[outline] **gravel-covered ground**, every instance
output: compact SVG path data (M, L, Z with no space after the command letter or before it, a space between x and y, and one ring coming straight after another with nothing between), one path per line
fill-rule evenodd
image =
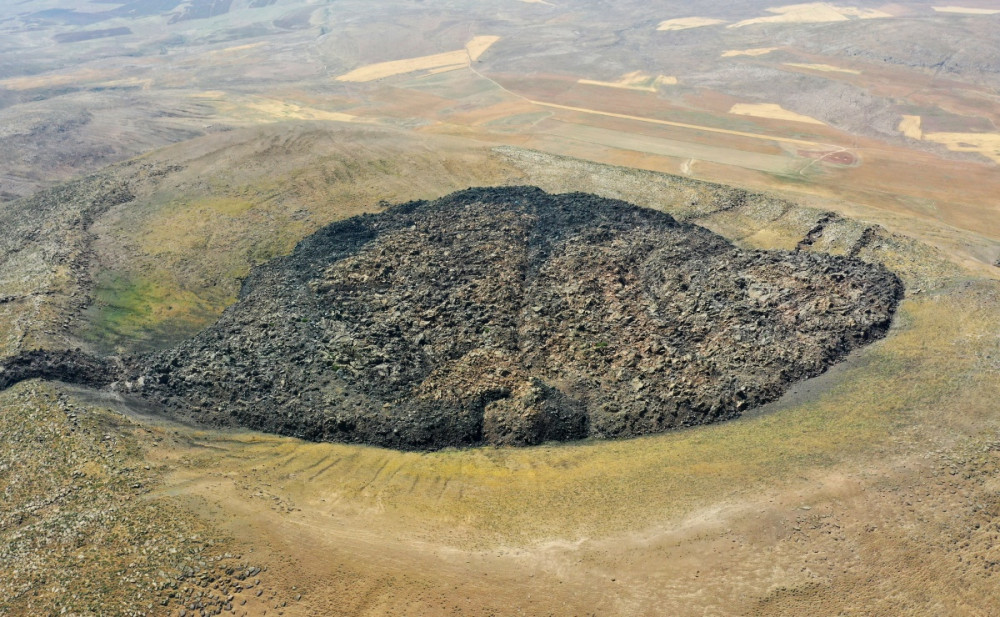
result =
M247 609L275 599L273 591L261 586L262 568L225 549L227 540L160 492L164 466L150 461L159 447L171 447L169 430L144 427L104 408L81 402L58 386L30 380L0 394L0 567L0 615L196 615L245 614Z

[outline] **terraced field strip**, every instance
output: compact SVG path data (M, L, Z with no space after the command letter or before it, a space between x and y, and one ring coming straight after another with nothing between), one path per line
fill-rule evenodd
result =
M581 84L649 92L657 92L659 85L675 85L679 82L676 77L672 76L659 75L655 76L644 73L640 71L635 71L625 75L620 79L616 81L605 81L586 79L579 79L577 83Z
M784 66L788 66L790 67L815 70L825 72L836 72L850 74L861 74L861 71L843 68L825 64L797 63L784 63Z
M772 142L784 143L813 148L834 149L842 151L849 151L848 147L826 142L822 142L725 129L721 128L631 115L534 100L507 88L491 78L478 71L470 64L469 69L477 76L488 81L504 92L534 105L549 108L602 116L699 131L744 137Z
M118 71L101 70L87 68L74 71L55 71L38 75L12 77L0 80L0 87L10 90L20 91L44 88L53 88L77 84L83 84L115 78L119 75Z
M754 57L768 54L779 49L778 47L769 47L767 48L755 48L743 50L729 50L722 53L721 57L725 58L743 56L747 56Z
M309 120L351 122L365 122L366 120L346 113L336 112L305 106L274 98L251 95L236 95L220 91L204 91L191 94L191 98L202 100L212 105L220 113L236 121L267 122L286 120Z
M924 132L922 136L922 140L943 144L948 150L956 152L969 152L979 154L990 159L1000 165L1000 134L990 133Z
M688 17L684 18L676 18L663 21L658 25L657 30L662 31L674 31L716 25L726 23L724 20L712 18L694 17Z
M733 105L729 112L730 114L741 115L746 115L768 119L772 119L822 125L823 123L814 118L785 109L776 104L763 103L761 104L739 104Z
M940 13L962 14L969 15L990 15L1000 13L1000 10L954 6L933 6L933 10Z
M903 115L897 128L904 136L915 139L943 144L948 150L956 152L970 152L979 154L990 159L1000 165L1000 133L923 132L921 116L911 115Z
M529 102L539 106L594 115L623 119L666 126L737 136L774 142L821 148L843 148L842 146L814 141L746 132L658 119L577 107L532 100L528 99Z
M796 173L801 166L801 162L787 156L750 152L739 149L711 146L683 141L679 141L582 125L559 122L554 128L544 131L549 135L621 149L632 150L651 154L707 161L773 173L787 174Z
M468 64L476 60L494 43L501 38L496 36L476 36L466 44L465 48L457 50L421 57L383 62L360 67L343 75L336 77L336 81L349 82L367 82L403 74L424 70L452 70Z
M847 21L853 18L860 19L866 19L889 18L893 15L874 9L865 9L847 6L836 6L823 2L788 5L780 7L772 7L765 10L773 15L744 20L727 26L727 28L739 28L755 24L820 23Z

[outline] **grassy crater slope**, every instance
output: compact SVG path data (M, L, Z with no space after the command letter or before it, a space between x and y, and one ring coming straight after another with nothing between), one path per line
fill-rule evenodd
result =
M243 285L240 300L209 328L169 351L128 361L126 389L201 422L241 426L320 441L347 441L407 449L478 445L527 445L587 437L622 438L728 419L778 397L791 383L820 373L854 349L884 336L902 294L902 283L883 267L846 256L739 249L700 226L680 223L664 213L582 193L551 195L533 187L499 187L463 190L432 202L409 202L382 213L331 224L303 240L291 255L257 267Z
M160 585L182 566L156 528L210 539L216 556L253 554L252 564L268 567L263 597L289 615L585 614L780 615L856 613L984 615L998 604L999 527L996 386L1000 373L1000 287L995 270L967 257L969 245L995 258L1000 242L846 202L815 202L810 209L765 194L508 148L496 151L459 142L414 140L387 130L288 125L214 136L164 150L96 177L117 177L145 164L167 172L132 186L133 199L110 207L82 228L72 217L48 217L2 262L0 294L12 296L10 318L0 322L5 351L87 344L136 350L158 345L212 321L240 284L220 274L248 270L257 246L291 246L320 225L390 202L436 197L468 185L535 184L550 192L580 190L661 209L680 220L695 221L746 247L849 253L870 261L885 262L911 290L888 336L753 417L667 434L623 441L503 450L485 448L418 453L336 444L316 444L264 434L202 431L143 418L128 421L61 385L25 382L1 395L0 478L6 512L33 512L32 518L0 525L0 551L20 557L0 561L1 613L32 615L68 607L79 614L176 614L180 604L157 604L188 587L192 603L205 588L180 580L177 589L141 591L119 564L133 564ZM183 226L165 222L220 195L250 195L253 207L208 220L203 242L155 255L156 238L175 238ZM86 459L103 466L104 434L123 445L131 431L137 440L112 461L108 497L89 492L50 501ZM162 293L138 285L123 307L129 327L109 326L104 307L94 304L96 281L157 281ZM118 504L136 521L73 537L45 531L39 520L70 528L73 517ZM32 277L33 272L59 273L60 247L78 247L90 277ZM16 203L4 205L4 224L11 229L31 218ZM72 436L66 408L95 425L85 438ZM75 569L61 566L76 555L75 537L92 547ZM184 296L211 307L200 316ZM170 305L189 322L166 319ZM55 200L66 213L77 199Z
M94 225L94 249L98 256L98 297L79 322L79 334L100 348L134 350L159 346L185 338L212 322L236 297L240 282L254 265L290 251L301 238L328 223L361 213L379 210L388 202L411 197L435 197L485 181L503 181L507 170L478 148L450 139L418 139L405 133L387 130L288 124L237 132L187 143L144 157L152 164L168 165L173 171L153 185L134 203L113 210Z

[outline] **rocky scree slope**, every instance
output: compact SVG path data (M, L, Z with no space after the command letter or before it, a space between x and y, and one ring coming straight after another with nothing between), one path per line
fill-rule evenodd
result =
M582 193L551 195L532 187L469 189L432 202L414 202L329 225L301 242L291 254L257 267L244 283L239 300L211 327L178 346L156 354L99 361L69 352L35 352L9 362L0 387L34 375L106 386L159 403L174 414L219 426L240 426L315 440L360 442L409 450L482 444L529 445L551 440L628 437L727 419L779 397L792 382L818 374L857 347L885 335L903 291L901 281L881 265L823 254L744 250L702 227L677 222L668 214Z

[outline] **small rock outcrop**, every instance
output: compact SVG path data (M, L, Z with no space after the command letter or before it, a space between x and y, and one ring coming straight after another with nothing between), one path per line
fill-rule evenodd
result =
M37 378L81 384L97 388L107 387L124 377L123 368L116 358L102 358L83 353L79 350L60 350L54 351L35 349L0 362L0 390L4 390L21 381Z
M200 420L322 440L359 442L406 449L482 444L525 445L551 440L628 437L727 419L777 398L795 381L818 374L856 348L885 335L903 290L900 281L883 267L848 258L802 252L769 252L740 249L705 228L677 222L667 214L585 194L548 195L537 188L468 189L433 202L417 202L332 224L301 242L292 254L257 268L244 284L240 299L210 328L174 349L127 361L122 388Z
M701 227L677 222L667 214L587 194L550 195L533 187L469 189L432 202L414 202L329 225L301 242L291 254L257 267L245 281L239 299L214 325L176 347L151 355L105 360L74 352L31 352L0 365L0 388L30 377L44 377L116 389L160 404L172 413L212 425L239 426L315 440L357 442L410 450L473 445L529 445L551 440L629 437L728 419L779 397L794 382L818 374L856 348L884 336L904 291L898 278L883 267L854 258L812 253L746 250Z

